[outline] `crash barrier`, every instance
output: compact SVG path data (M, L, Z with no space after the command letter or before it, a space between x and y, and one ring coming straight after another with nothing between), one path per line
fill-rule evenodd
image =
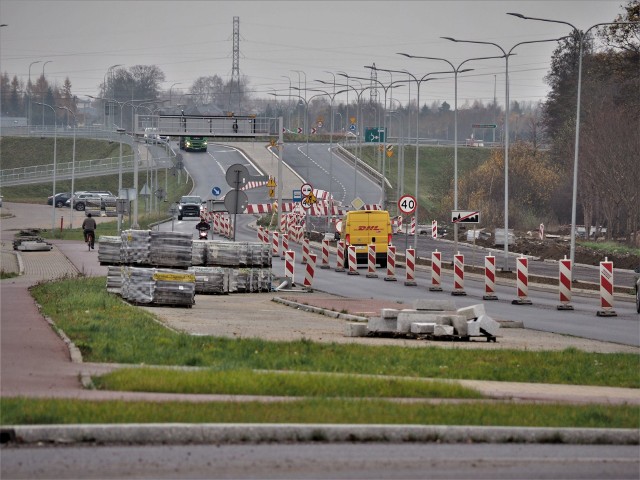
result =
M275 257L279 256L280 252L280 245L279 232L275 231L274 231L272 235L272 256Z
M322 250L321 263L320 268L325 269L326 269L330 268L329 261L329 242L327 239L323 239L322 242Z
M495 256L489 255L485 257L485 266L484 270L485 286L485 293L482 298L485 300L498 300L495 291Z
M384 279L386 281L397 281L395 274L395 267L396 247L391 245L387 246L387 273Z
M286 233L281 233L282 252L281 257L282 260L285 260L285 256L287 251L289 251L289 235Z
M317 255L313 254L310 254L306 266L305 271L305 275L303 283L303 287L305 287L308 291L312 291L312 286L315 270L316 265Z
M405 280L404 284L407 286L416 286L417 284L415 277L415 249L411 248L406 249L405 258L405 265L406 263L405 272Z
M453 291L450 293L455 296L462 296L466 295L466 291L464 289L464 255L459 253L454 255L454 284Z
M292 285L294 284L294 271L295 251L287 250L285 256L285 277L289 279Z
M572 263L570 259L567 259L565 254L565 258L559 262L559 295L560 305L556 306L558 310L573 310L573 306L570 304L572 296L571 284L572 280Z
M431 286L428 291L440 292L442 291L441 284L441 253L436 250L432 252L431 261Z
M600 263L600 302L601 310L597 311L597 316L617 316L617 314L613 308L613 262L609 261L606 256L604 261Z
M343 240L339 240L337 244L336 259L336 266L335 271L338 272L343 272L345 271L344 264L344 251L345 243Z
M375 244L369 244L368 247L368 270L366 276L368 278L377 278L378 276L376 272L376 248Z
M348 273L350 275L359 275L359 272L357 270L357 258L355 246L350 245L348 248L348 268L349 266Z
M528 298L528 258L523 256L516 258L517 271L516 273L517 277L516 281L517 295L518 298L512 301L512 304L523 305L530 305L532 302Z

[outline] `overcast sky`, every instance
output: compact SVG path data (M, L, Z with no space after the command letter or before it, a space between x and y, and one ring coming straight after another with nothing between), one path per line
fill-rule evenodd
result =
M497 43L507 51L520 42L557 38L570 33L570 28L563 25L515 18L505 13L515 12L530 16L566 21L583 30L597 23L613 21L623 10L624 0L572 1L306 1L202 1L0 0L0 23L9 25L0 29L0 72L27 80L30 62L41 61L31 67L32 82L42 73L44 61L46 79L61 86L67 76L71 80L73 93L83 99L96 93L110 65L156 65L165 73L166 81L161 87L167 90L174 84L173 95L184 93L198 77L217 75L228 81L232 73L233 17L239 17L240 47L239 67L241 76L246 76L255 95L264 96L275 89L287 94L290 81L311 88L314 80L334 81L331 72L369 78L371 73L363 66L374 64L380 68L406 70L420 77L427 73L450 69L445 62L404 58L396 53L446 58L456 66L465 59L502 54L495 46L454 43L440 38L444 36ZM544 81L555 42L518 46L509 62L511 100L536 101L543 99L549 90ZM458 81L458 102L461 107L466 100L492 101L495 89L499 104L504 102L505 60L468 61L464 66L475 70ZM453 105L453 79L423 83L420 104L446 100ZM407 87L395 89L393 96L406 103ZM389 74L380 71L377 78L386 83L390 80ZM393 81L408 77L394 73ZM410 94L415 96L415 83ZM337 75L336 82L345 80Z

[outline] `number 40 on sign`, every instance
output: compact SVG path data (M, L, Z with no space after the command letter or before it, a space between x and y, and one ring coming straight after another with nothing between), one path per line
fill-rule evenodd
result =
M398 207L401 212L405 214L412 214L415 210L417 205L416 200L413 196L409 195L403 195L398 201Z

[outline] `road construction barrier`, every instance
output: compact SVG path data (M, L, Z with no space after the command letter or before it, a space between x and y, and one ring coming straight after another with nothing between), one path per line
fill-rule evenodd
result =
M280 220L280 231L282 232L286 232L287 230L287 216L285 215L281 215Z
M220 218L219 214L214 214L213 219L213 233L215 234L219 234L220 232Z
M516 284L517 288L517 299L513 300L511 304L524 305L529 305L533 303L528 298L528 258L521 256L516 259L517 271L516 270L517 278Z
M395 274L395 267L396 247L391 245L387 246L387 273L384 279L386 281L397 281Z
M464 255L459 253L454 255L454 286L451 295L458 296L462 296L466 295L466 291L464 289Z
M495 280L496 276L495 257L491 255L488 256L485 256L485 267L484 271L485 283L485 293L483 296L483 300L499 300L495 293Z
M432 235L431 235L433 239L437 239L437 220L433 220L432 223Z
M301 263L303 264L307 264L310 252L309 238L303 238L302 245L302 254Z
M260 226L258 226L257 233L257 238L259 243L264 243L264 227Z
M410 229L410 235L415 235L416 231L416 218L414 215L412 218L411 216Z
M292 286L294 283L294 272L295 252L291 250L285 251L285 277L290 279Z
M281 233L280 237L281 237L282 248L282 252L281 259L284 260L285 258L285 252L289 251L289 235L286 233Z
M338 272L343 272L345 271L344 264L344 253L345 243L343 240L339 240L337 244L336 261L336 266L335 271Z
M406 267L405 268L405 280L404 284L407 286L416 286L417 284L415 277L415 249L411 248L406 249L405 260Z
M312 285L315 271L317 256L316 254L310 254L305 270L305 275L303 283L303 287L309 291L313 290L312 289Z
M377 278L378 276L376 272L376 248L375 244L369 244L368 247L368 271L366 275L367 278Z
M606 256L604 261L600 263L600 302L601 310L597 311L597 316L617 316L617 314L613 308L613 293L614 287L613 266L613 262L609 261Z
M349 269L348 271L348 275L359 275L359 272L357 270L357 259L356 250L355 246L350 245L348 248L348 265Z
M574 310L573 306L570 304L572 296L572 263L570 259L567 259L565 254L565 258L559 261L559 295L560 305L556 306L558 310Z
M327 239L323 239L322 242L322 252L321 263L320 268L325 269L326 269L330 268L329 261L329 242Z
M431 286L429 287L429 291L440 292L442 291L441 284L441 252L438 252L437 249L431 254Z
M280 249L279 232L275 231L274 231L272 235L272 257L276 257L280 255Z

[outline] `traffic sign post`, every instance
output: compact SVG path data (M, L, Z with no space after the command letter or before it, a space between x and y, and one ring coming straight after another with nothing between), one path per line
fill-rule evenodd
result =
M480 211L457 211L453 210L451 218L452 223L471 223L476 224L480 223Z
M417 205L415 197L407 194L400 197L398 201L398 207L401 212L407 215L412 214L415 210Z

